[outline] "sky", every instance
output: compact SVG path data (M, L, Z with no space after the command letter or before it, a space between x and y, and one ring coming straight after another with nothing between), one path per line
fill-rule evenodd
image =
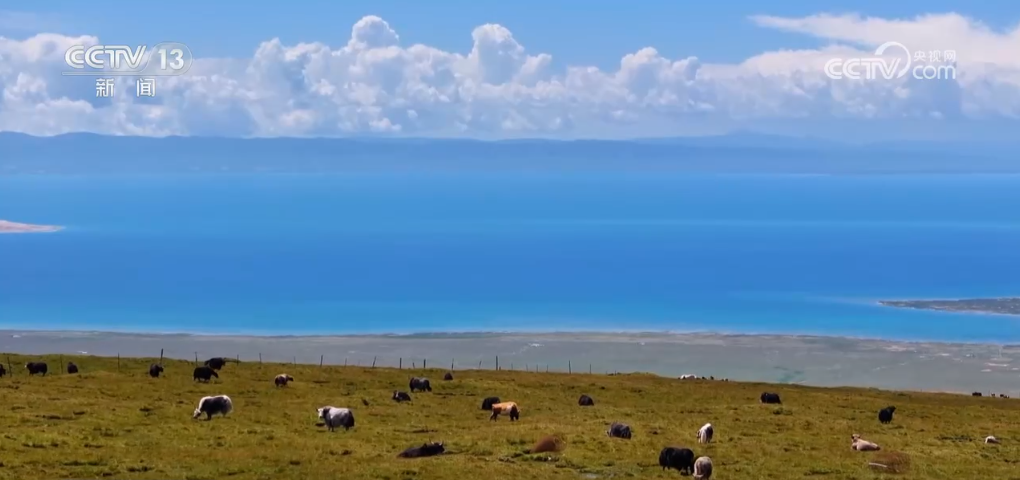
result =
M127 135L282 136L389 136L503 138L614 138L704 135L740 130L837 138L986 140L1012 138L1020 121L1020 8L1008 1L876 1L688 2L663 0L620 2L541 1L294 1L258 8L249 3L184 1L166 2L56 1L0 4L0 130L42 135L81 132ZM182 77L157 77L155 97L137 97L133 77L117 77L113 98L96 97L95 77L65 76L64 52L73 45L117 44L154 46L163 40L186 43L196 60ZM834 59L874 58L877 46L898 41L911 53L953 50L956 62L913 59L913 66L953 67L955 78L916 78L911 71L896 78L832 78L825 65ZM887 60L905 60L906 54L886 53Z

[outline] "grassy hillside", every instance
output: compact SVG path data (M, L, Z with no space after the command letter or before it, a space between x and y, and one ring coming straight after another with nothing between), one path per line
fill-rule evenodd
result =
M153 360L63 356L81 366L80 375L59 373L61 357L45 357L52 375L28 378L23 363L40 358L11 355L15 375L0 379L0 479L108 478L123 479L299 479L340 478L492 480L496 479L677 478L676 471L661 472L656 458L663 445L685 445L714 459L717 479L864 479L888 477L872 472L867 462L898 451L910 461L900 479L1020 479L1020 400L954 395L887 392L861 389L832 389L711 381L682 381L643 375L603 375L475 371L455 372L455 381L442 382L443 372L247 363L227 365L213 384L193 383L190 362L166 361L166 378L149 379L146 368ZM352 431L328 433L316 425L315 408L328 404L353 408L358 424ZM190 419L199 397L222 393L232 397L236 411L208 422ZM488 394L521 404L521 422L489 422L479 403ZM413 394L411 404L396 404L389 399L393 389L406 390L409 374L426 374L433 382L433 393ZM431 459L396 459L397 452L430 439L445 440L449 454ZM568 444L561 454L523 455L522 451L546 434L560 434ZM629 422L634 428L633 440L609 439L604 432L609 421ZM849 437L855 432L883 446L883 453L851 452ZM706 421L716 425L715 444L698 446L693 434ZM893 424L879 425L876 410L891 404L898 407ZM758 395L765 390L781 393L783 407L758 404ZM288 388L275 389L272 378L283 371L297 378ZM595 408L577 407L576 400L583 392L595 397ZM981 440L990 433L1003 440L1001 445L984 445Z

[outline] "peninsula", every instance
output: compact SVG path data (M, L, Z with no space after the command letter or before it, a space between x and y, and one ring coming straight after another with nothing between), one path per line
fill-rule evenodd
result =
M947 300L888 300L880 301L879 304L892 307L957 312L963 312L986 313L1006 315L1020 315L1020 297L1003 297L1001 298L967 299Z
M63 227L44 225L36 225L12 222L3 220L0 220L0 234L9 233L40 233L55 232L61 230Z

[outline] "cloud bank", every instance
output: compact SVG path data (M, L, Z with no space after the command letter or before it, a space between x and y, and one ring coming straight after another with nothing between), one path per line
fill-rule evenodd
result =
M157 97L136 99L132 78L119 78L114 98L95 98L94 78L62 76L65 50L74 44L99 44L99 37L41 34L19 41L0 37L0 130L43 135L78 132L128 135L319 136L385 135L498 137L573 137L679 135L763 122L799 121L817 124L845 121L976 121L1017 122L1020 110L1020 27L998 32L956 13L903 19L866 18L854 15L818 15L801 18L751 17L758 26L812 35L828 42L819 49L767 51L736 64L707 64L695 57L669 59L650 46L624 56L614 72L581 65L555 69L550 54L529 52L508 29L492 23L471 31L471 49L465 52L447 52L423 44L403 45L400 36L382 17L366 16L353 25L348 43L336 47L315 42L287 46L275 38L259 44L250 58L198 58L186 76L157 78ZM891 80L828 79L823 68L829 59L872 56L877 46L893 39L916 51L954 49L957 53L956 80L919 80L909 76Z

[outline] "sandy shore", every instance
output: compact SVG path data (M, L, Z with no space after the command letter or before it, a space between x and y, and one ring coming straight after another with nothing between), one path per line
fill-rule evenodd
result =
M0 351L24 354L52 353L159 357L161 348L168 358L190 359L217 356L239 357L243 361L316 363L320 362L320 354L326 364L397 366L421 366L424 360L431 367L494 368L497 355L501 368L586 372L648 372L674 377L687 373L737 380L793 383L822 386L859 386L908 390L1003 393L1020 398L1020 360L1020 344L1001 347L992 345L900 342L834 337L650 333L642 334L561 333L557 334L430 334L399 336L241 336L83 332L55 332L0 330Z
M63 227L44 225L36 225L0 220L0 234L9 233L42 233L55 232L61 230Z

